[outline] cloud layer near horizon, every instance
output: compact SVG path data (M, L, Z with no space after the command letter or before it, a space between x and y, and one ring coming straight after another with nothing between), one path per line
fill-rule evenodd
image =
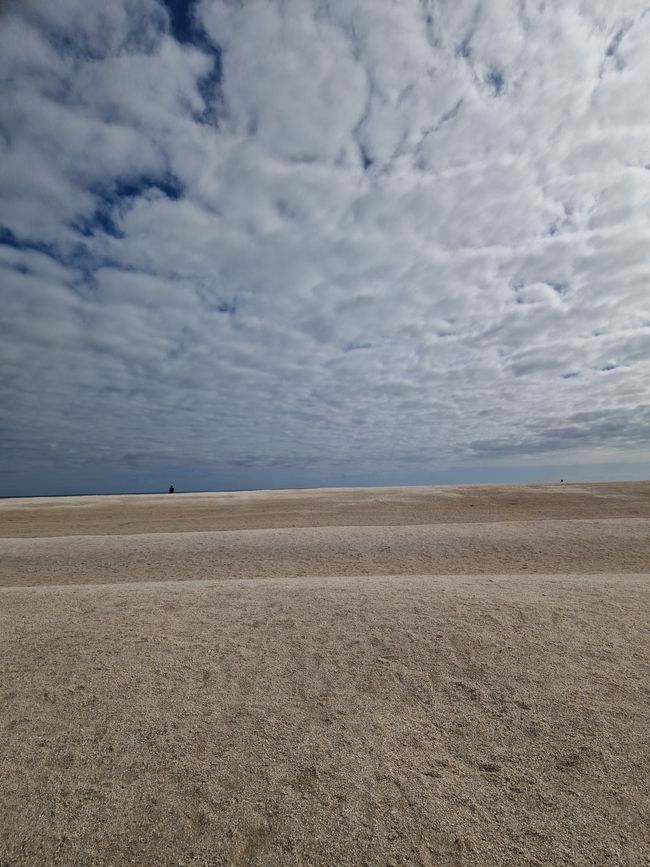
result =
M300 467L336 468L385 466L438 467L555 456L577 461L647 459L650 422L650 311L648 249L650 230L650 54L650 8L645 0L378 3L374 0L260 0L164 5L153 0L111 2L25 0L4 5L0 18L0 64L7 94L0 125L0 192L4 202L1 241L3 466L28 475L47 466L115 465L144 456L153 465L182 459L195 466L282 467L289 485Z

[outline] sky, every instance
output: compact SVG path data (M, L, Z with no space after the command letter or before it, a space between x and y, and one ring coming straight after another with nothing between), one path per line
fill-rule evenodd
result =
M0 0L0 496L161 490L215 490L287 487L636 478L650 477L650 2L644 0L121 0Z

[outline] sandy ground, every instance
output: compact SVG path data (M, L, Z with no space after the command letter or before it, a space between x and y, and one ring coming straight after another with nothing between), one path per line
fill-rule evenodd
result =
M86 497L0 499L0 537L49 537L54 536L158 533L331 526L389 526L561 519L650 517L650 481L638 482L575 484L460 486L279 491Z
M0 864L281 865L649 865L650 597L650 484L488 487L0 501Z

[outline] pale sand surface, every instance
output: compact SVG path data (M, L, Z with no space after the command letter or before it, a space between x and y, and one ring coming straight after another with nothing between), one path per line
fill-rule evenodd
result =
M305 490L191 494L11 499L0 500L0 536L12 537L29 536L135 534L159 532L209 531L297 527L342 526L390 526L469 522L496 522L518 520L643 517L650 518L650 481L616 483L596 483L573 485L508 485Z
M277 865L646 865L650 863L649 800L650 660L648 634L650 559L650 484L447 488L3 501L0 509L0 864Z
M499 523L467 523L394 527L328 527L186 533L0 539L0 586L242 578L347 575L450 574L507 574L523 572L643 572L650 563L650 518L613 520L541 521Z

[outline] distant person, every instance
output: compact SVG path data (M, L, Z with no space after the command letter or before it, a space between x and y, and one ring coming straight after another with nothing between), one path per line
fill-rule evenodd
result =
M174 486L172 483L169 487L169 494L173 494L175 490Z

